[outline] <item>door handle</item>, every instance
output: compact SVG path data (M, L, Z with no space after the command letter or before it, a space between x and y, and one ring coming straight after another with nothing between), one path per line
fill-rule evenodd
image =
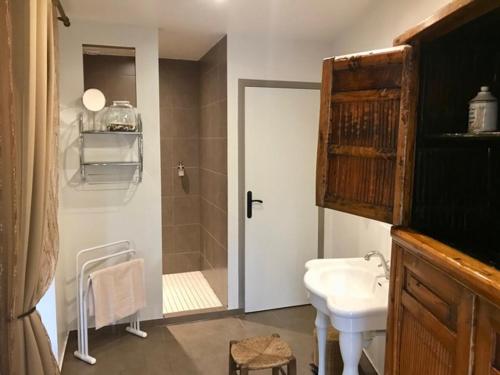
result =
M253 199L252 195L252 191L248 191L247 194L247 218L252 218L252 205L254 202L263 203L263 201L259 199Z

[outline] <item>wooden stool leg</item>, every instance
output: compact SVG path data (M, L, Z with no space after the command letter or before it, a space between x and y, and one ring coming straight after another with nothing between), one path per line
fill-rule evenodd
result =
M236 369L237 371L237 366L231 354L231 349L232 345L236 343L236 341L231 340L229 346L229 375L237 375Z
M294 356L293 355L290 361L287 365L287 375L296 375L297 373L296 364L296 360Z
M243 365L240 369L240 375L248 375L249 373L248 367L245 366L244 368Z
M274 367L276 368L272 368L272 375L280 375L280 367Z

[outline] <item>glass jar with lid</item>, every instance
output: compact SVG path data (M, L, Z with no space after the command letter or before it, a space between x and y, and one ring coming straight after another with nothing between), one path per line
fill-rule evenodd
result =
M106 131L131 131L129 132L137 131L138 125L137 116L136 112L134 108L129 101L113 101L113 104L107 109L104 120L106 127Z

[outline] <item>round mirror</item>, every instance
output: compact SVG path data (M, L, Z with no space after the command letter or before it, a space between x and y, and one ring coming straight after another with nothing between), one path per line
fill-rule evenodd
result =
M93 112L97 112L101 110L105 107L106 100L104 94L100 90L92 88L93 89L87 89L84 93L82 97L82 102L86 109Z

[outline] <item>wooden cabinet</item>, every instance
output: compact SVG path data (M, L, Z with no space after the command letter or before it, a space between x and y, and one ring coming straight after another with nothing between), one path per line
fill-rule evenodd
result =
M500 272L429 237L408 229L394 227L392 231L393 238L391 283L385 370L386 374L416 375L421 374L451 374L467 374L484 375L499 374L500 352L497 341L500 337L500 310L497 306L500 302Z
M468 102L482 86L488 85L496 97L500 98L500 0L455 0L420 24L395 39L396 48L331 58L324 60L317 166L317 205L403 226L392 229L393 241L385 373L407 375L440 375L449 374L500 375L500 241L500 133L467 135Z
M324 61L321 97L320 127L317 162L317 205L335 209L390 223L401 224L405 215L404 208L409 206L412 164L411 159L414 134L414 115L416 95L415 56L411 46L402 46L383 50L331 58Z
M478 375L482 374L495 375L500 375L500 309L484 299L479 299L477 318L477 332L475 340L475 355L476 359L474 367L474 373Z
M454 280L441 272L426 261L414 255L409 251L395 243L392 254L392 262L397 268L394 273L397 277L394 281L394 306L392 327L396 328L391 339L392 357L391 363L387 363L387 374L445 374L456 375L469 373L471 359L470 346L472 334L474 295Z

